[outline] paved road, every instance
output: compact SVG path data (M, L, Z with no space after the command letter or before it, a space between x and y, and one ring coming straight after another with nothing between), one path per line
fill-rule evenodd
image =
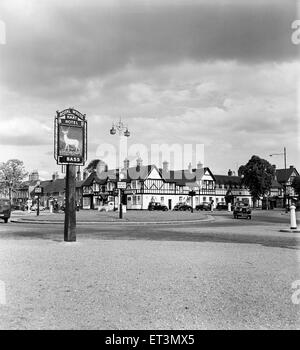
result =
M300 329L300 305L292 302L292 283L300 278L299 263L300 257L299 234L278 232L280 228L288 227L288 217L276 217L260 213L251 220L234 220L225 213L216 213L214 222L167 225L113 225L101 223L97 225L78 225L77 230L78 243L63 243L63 225L33 224L0 224L0 279L6 287L6 304L0 303L0 329L177 329Z

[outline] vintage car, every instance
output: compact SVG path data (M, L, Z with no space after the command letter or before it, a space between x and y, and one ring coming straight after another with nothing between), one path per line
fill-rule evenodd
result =
M242 202L238 202L236 203L235 203L233 211L233 216L235 219L242 218L251 219L251 209L249 205L249 204Z
M189 205L185 203L179 203L175 205L173 209L173 210L178 211L192 211L192 207Z
M203 211L203 210L207 211L211 210L211 204L207 202L203 202L203 203L196 205L195 209L198 211L201 211L199 210Z
M11 214L11 204L9 199L4 199L0 198L0 219L3 219L5 223L7 223L9 218L10 218Z
M153 210L166 211L168 210L167 206L158 202L150 202L148 206L148 210L153 211Z
M219 202L218 204L217 202L216 209L217 210L228 210L228 205L224 202Z

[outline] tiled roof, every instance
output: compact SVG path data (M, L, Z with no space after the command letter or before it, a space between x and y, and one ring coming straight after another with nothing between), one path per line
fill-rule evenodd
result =
M282 188L282 186L278 181L274 179L275 180L272 180L271 188Z
M122 181L130 182L132 180L142 180L146 178L149 174L155 165L146 165L148 166L132 167L128 168L127 171L121 169L121 173L125 174L126 175ZM100 173L99 175L95 172L91 173L87 179L83 182L82 186L90 186L93 182L94 181L99 184L104 184L106 183L108 179L113 182L117 182L117 176L118 170L114 169Z
M294 167L290 168L292 167L285 169L276 169L276 176L277 180L279 183L283 183L287 182L294 170L298 174L297 170Z
M189 171L189 169L179 170L171 170L165 173L163 169L160 169L161 174L163 178L167 181L171 182L175 182L178 185L182 186L194 184L197 181L201 180L201 179L207 170L214 179L214 175L210 172L209 168L205 167L206 168L196 169L192 169L192 171ZM194 185L197 186L197 184Z
M214 175L214 176L216 180L216 184L223 185L236 185L240 186L241 184L241 177L237 176L221 175Z

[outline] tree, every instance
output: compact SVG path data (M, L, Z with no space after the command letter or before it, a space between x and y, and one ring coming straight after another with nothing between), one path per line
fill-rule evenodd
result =
M257 156L253 155L246 165L242 165L239 169L239 174L243 175L242 180L242 184L246 186L249 190L253 199L254 207L256 202L260 197L267 195L266 194L270 191L275 170L272 166L268 161Z
M291 185L293 188L295 192L299 197L300 195L300 176L296 176L293 180L292 184Z
M99 162L100 162L100 159L96 159L92 160L86 167L85 170L90 173L96 170Z
M21 183L27 175L28 174L25 170L25 168L23 163L24 162L17 159L11 159L6 162L1 163L0 166L0 182L2 182L4 188L8 189L9 191L9 198L11 201L12 197L12 193L15 189L19 187Z

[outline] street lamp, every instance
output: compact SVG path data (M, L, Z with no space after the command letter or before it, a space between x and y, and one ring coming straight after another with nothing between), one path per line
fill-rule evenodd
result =
M285 175L286 173L286 147L284 147L284 149L282 153L274 153L269 155L270 157L278 155L283 156L284 156L284 163ZM286 199L287 197L286 189L286 185L284 182L284 206L287 211Z
M121 141L121 136L129 137L130 136L130 132L127 125L124 124L121 119L116 123L113 123L109 133L112 135L116 135L117 131ZM124 174L119 171L122 169L118 169L117 174L117 184L119 203L119 218L121 219L123 215L122 205L121 200L121 196L122 190L126 184L126 183L121 181L124 179ZM119 151L119 158L120 156L120 149Z
M127 137L131 136L130 135L130 133L128 129L128 126L124 124L121 119L117 123L113 123L112 126L111 130L110 128L110 133L111 135L115 135L118 130L119 136L121 136L123 135L122 134Z

